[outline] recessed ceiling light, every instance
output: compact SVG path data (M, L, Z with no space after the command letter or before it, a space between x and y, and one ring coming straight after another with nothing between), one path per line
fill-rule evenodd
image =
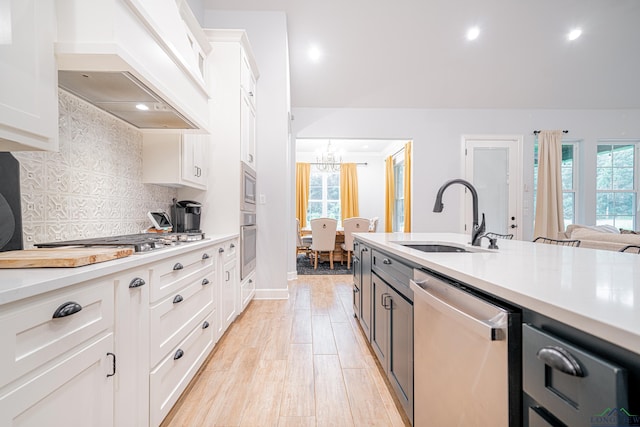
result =
M136 107L139 110L144 111L148 111L149 109L149 107L147 105L143 104L137 104Z
M478 38L480 31L478 27L472 27L467 31L466 36L468 40L474 40Z
M308 54L310 59L314 62L320 61L319 60L322 55L322 53L318 47L314 45L309 48Z
M577 28L570 31L570 33L568 35L568 39L571 41L575 40L581 36L582 32L583 31L579 28Z

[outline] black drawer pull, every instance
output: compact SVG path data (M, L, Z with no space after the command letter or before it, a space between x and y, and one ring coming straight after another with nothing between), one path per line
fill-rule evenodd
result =
M210 325L208 321L205 321L202 326L202 329L207 329Z
M248 283L253 283L253 281L254 280L250 279L249 278Z
M546 364L552 368L572 376L581 377L585 376L583 371L576 359L572 356L570 352L563 348L558 346L546 346L537 351L537 357Z
M141 278L137 277L130 281L129 288L135 288L143 286L146 284L145 280Z
M206 278L202 280L202 286L208 285L211 282Z
M183 301L183 297L179 294L174 297L173 302L174 304L179 303Z
M205 252L202 256L202 260L205 260L210 258L210 256L206 253Z
M176 360L180 359L184 354L183 350L179 349L178 349L174 355L173 359Z
M105 375L108 377L114 376L116 373L116 357L114 353L109 352L108 351L107 356L112 356L113 360L112 368L112 372L113 373Z
M369 249L366 247L365 246L362 250L362 252L368 252Z
M174 271L181 270L185 267L180 263L176 263L173 268Z
M74 314L82 310L82 306L76 302L70 301L65 303L64 303L57 308L54 313L52 318L60 318L69 316Z
M390 265L392 263L390 259L386 258L384 259L383 260L383 264L388 265Z
M233 243L231 243L230 246L230 248L235 248L235 244Z
M218 252L221 253L225 252L224 251L224 248L219 248Z
M354 286L353 291L353 293L355 293L359 292L359 289L358 288Z

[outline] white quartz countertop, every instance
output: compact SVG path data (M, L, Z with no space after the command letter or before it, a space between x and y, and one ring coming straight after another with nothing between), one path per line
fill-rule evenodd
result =
M469 235L447 233L359 233L357 239L458 280L499 298L539 313L627 349L640 355L640 255L593 249L567 247L513 240L498 240L499 250L487 250L488 240L483 238L483 252L469 253L427 253L405 247L395 242L406 242L419 243L432 242L461 244L471 248Z
M201 241L186 243L145 253L133 254L127 257L80 267L68 268L41 268L19 269L0 269L0 305L8 303L89 280L117 273L149 263L157 261L183 253L219 243L238 237L238 234L220 234L216 235L209 235Z

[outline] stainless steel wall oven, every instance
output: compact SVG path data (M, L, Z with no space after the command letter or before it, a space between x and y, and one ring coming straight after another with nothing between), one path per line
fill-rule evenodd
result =
M241 212L240 243L240 250L241 254L240 261L240 270L241 280L248 276L252 272L255 270L256 262L256 249L257 237L256 214L253 212Z

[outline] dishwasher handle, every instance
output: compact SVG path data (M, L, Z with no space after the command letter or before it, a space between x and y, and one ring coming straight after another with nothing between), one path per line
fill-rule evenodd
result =
M505 334L503 328L497 327L486 321L479 319L468 313L450 304L446 301L430 292L425 285L429 280L417 281L410 280L412 284L422 291L416 297L422 297L430 305L441 312L456 318L469 330L491 341L500 341L505 339ZM501 313L489 320L498 322L508 314Z

